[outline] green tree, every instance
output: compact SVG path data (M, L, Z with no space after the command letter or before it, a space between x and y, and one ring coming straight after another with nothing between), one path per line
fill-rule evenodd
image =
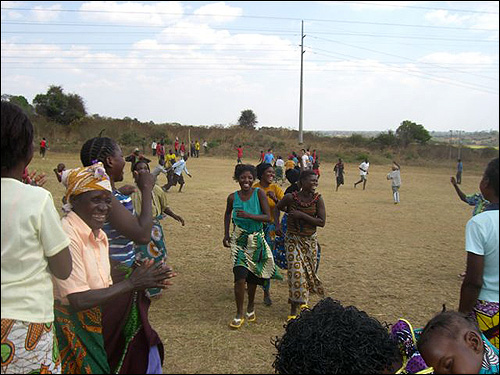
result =
M398 141L396 136L392 130L390 130L386 133L381 133L376 137L372 140L379 145L380 145L381 150L382 149L386 147L392 147L397 145L397 141Z
M257 118L257 117L253 111L254 110L248 109L242 111L239 119L238 120L238 125L245 128L250 129L255 129L255 125L258 123Z
M33 101L34 106L37 113L59 123L66 125L70 124L73 121L85 117L87 113L85 107L84 101L78 94L64 94L62 86L50 86L46 94L40 94L36 95Z
M7 101L20 107L27 115L31 115L35 112L33 107L24 96L18 96L7 94L2 94L1 96L1 100L3 101Z
M403 147L407 147L411 142L417 142L421 144L425 144L431 139L431 135L429 133L424 127L423 125L417 124L408 120L404 120L401 124L396 131L396 136L398 140Z

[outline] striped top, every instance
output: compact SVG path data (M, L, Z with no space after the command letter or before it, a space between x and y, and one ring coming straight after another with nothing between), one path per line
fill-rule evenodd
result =
M133 241L125 237L113 228L110 222L106 222L103 229L107 236L109 241L109 256L111 260L117 261L129 267L133 265L135 258L134 246ZM135 213L131 197L123 194L117 190L113 190L114 195L122 205L134 215Z

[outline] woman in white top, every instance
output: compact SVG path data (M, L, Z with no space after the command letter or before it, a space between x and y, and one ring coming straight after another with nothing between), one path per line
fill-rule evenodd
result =
M72 271L72 262L68 247L70 241L63 229L51 195L47 190L22 183L21 178L24 170L33 157L33 127L30 121L20 108L10 103L2 101L1 108L1 278L2 373L61 373L59 355L54 339L53 327L54 313L53 287L50 273L60 279L66 279Z

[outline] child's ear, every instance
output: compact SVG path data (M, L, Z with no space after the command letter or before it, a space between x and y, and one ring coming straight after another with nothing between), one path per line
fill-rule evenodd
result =
M477 332L471 331L467 331L464 338L468 347L469 347L476 353L482 353L483 349L483 341L481 337Z

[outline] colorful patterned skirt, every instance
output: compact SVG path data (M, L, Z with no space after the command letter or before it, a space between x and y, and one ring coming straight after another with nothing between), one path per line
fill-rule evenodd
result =
M499 350L499 302L489 302L481 300L477 300L476 304L473 309L473 317L477 320L479 328L487 339Z
M110 369L104 344L102 329L102 315L100 307L95 307L85 310L76 312L71 306L66 306L56 302L54 311L55 315L55 325L62 363L62 374L100 374L110 373Z
M285 243L288 265L288 269L289 303L307 304L309 300L309 294L313 293L323 297L325 293L321 281L317 275L317 251L318 245L316 232L310 236L303 236L287 233L285 239Z
M274 261L273 255L269 246L265 239L264 231L250 233L235 225L231 238L231 252L233 267L242 266L246 268L258 278L267 279L277 279L282 280L282 277Z
M142 245L136 245L135 249L136 255L136 260L141 261L148 259L154 259L155 263L162 262L166 262L167 256L167 250L165 242L165 238L163 230L161 224L159 220L164 217L161 215L154 219L151 234L151 240L148 244ZM160 296L162 289L158 288L150 288L145 291L146 295L150 298Z
M1 373L25 374L34 373L60 373L61 369L57 341L54 334L54 328L52 323L33 323L9 319L1 319Z

